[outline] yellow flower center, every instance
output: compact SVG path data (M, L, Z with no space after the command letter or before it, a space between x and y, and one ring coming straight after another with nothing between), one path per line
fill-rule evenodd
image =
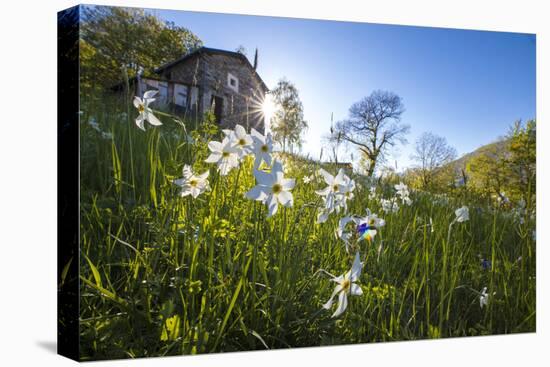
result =
M347 292L349 289L351 285L351 281L348 279L346 279L342 282L341 287L342 285L342 290Z
M369 226L374 226L376 222L375 219L370 219L368 223L369 223Z
M189 184L191 185L189 186L196 187L198 184L198 180L194 179L192 179L193 180L190 180Z
M262 145L261 150L262 152L267 153L268 151L269 150L267 145Z
M338 190L339 192L339 185L334 185L333 187L333 191L337 192Z
M246 143L245 139L240 139L238 143L240 143L238 144L242 146L246 145Z
M139 104L138 107L138 109L139 113L143 113L145 109L143 104Z
M282 190L282 186L279 184L274 184L272 188L272 192L275 194L277 194L281 192Z
M222 152L222 157L225 158L229 157L230 153L228 152Z

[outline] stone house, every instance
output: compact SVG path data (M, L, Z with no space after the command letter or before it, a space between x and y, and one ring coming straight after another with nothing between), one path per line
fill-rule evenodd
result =
M263 133L265 128L265 119L262 109L262 105L269 90L256 71L257 63L257 52L255 56L254 66L250 63L247 57L241 53L217 49L202 47L178 59L161 66L154 71L156 75L145 77L138 77L135 91L138 95L149 89L155 89L159 91L156 103L188 118L201 118L203 114L209 110L213 112L219 125L224 128L231 128L239 123L248 128L253 127Z

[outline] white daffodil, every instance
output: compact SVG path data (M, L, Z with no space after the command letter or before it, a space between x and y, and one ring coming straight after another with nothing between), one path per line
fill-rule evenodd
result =
M139 114L135 121L137 126L141 129L145 131L144 121L148 121L151 125L158 126L162 125L159 119L154 115L152 111L149 107L149 104L156 100L153 97L159 92L155 90L148 90L143 95L143 99L137 96L134 97L133 104L138 109Z
M368 198L369 200L373 200L376 199L377 195L376 192L376 188L377 187L373 186L369 188L369 194Z
M328 310L332 307L334 299L338 294L338 306L332 317L334 318L339 316L346 310L348 303L347 295L352 295L361 296L363 293L362 289L355 282L359 279L362 268L359 253L357 251L351 270L345 274L331 279L331 280L337 283L337 284L328 302L323 305L323 308Z
M480 304L480 308L484 308L483 307L488 305L490 296L487 292L487 287L484 287L481 292L480 295L479 300ZM492 294L494 295L497 293L495 292Z
M455 220L456 222L461 223L469 220L469 211L468 207L464 206L454 211L456 216Z
M234 130L230 130L224 129L223 131L226 136L231 142L234 146L238 148L239 152L239 158L243 158L252 152L252 148L253 140L251 136L247 134L245 128L237 123Z
M208 146L211 152L210 156L204 162L211 163L217 163L219 172L223 176L227 175L229 171L239 165L239 150L231 142L229 138L225 137L221 143L216 141L209 141Z
M271 153L273 148L273 144L272 135L269 133L265 136L261 134L253 128L251 130L251 137L253 141L253 145L252 149L255 156L254 168L258 169L263 161L266 165L270 166L272 162L272 158Z
M337 175L335 177L323 169L322 168L317 172L324 178L325 182L328 186L321 190L316 191L317 194L323 196L327 196L331 194L336 194L341 193L343 186L349 182L349 177L346 176L343 169L340 169Z
M353 233L351 232L346 230L347 225L351 222L356 222L356 219L353 217L347 216L340 219L338 227L336 231L336 235L339 239L343 240L346 248L346 251L348 251L350 243L351 237L352 239Z
M183 168L183 177L179 179L174 180L173 183L181 187L181 193L180 193L182 197L190 195L194 198L198 197L202 193L210 188L209 184L207 179L209 175L209 170L199 175L195 175L189 165L185 165Z
M378 229L385 225L385 220L379 217L368 209L366 209L367 215L364 217L356 219L357 229L359 236L359 240L365 239L369 242L373 241L377 233Z
M284 176L283 167L281 162L276 160L274 163L270 173L257 170L253 171L258 185L248 191L245 195L249 199L261 201L268 206L268 218L277 213L279 203L280 204L286 207L293 207L293 197L290 191L295 186L295 179L285 179Z
M398 195L403 196L407 196L409 195L408 186L406 185L402 182L398 183L400 184L394 185Z
M398 211L399 210L399 206L396 201L392 200L385 199L381 199L380 201L382 208L382 209L386 214L390 213L394 213Z

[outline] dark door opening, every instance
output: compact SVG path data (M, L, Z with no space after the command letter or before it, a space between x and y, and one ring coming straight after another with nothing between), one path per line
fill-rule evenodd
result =
M211 102L211 106L213 106L216 123L218 124L222 123L221 122L223 107L223 98L221 97L216 96L212 95Z

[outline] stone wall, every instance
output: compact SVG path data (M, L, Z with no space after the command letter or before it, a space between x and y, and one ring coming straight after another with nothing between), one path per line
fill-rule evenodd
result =
M161 76L169 80L199 86L198 104L198 111L203 113L212 107L213 96L220 97L223 102L220 124L222 128L233 128L237 123L249 128L253 127L263 133L264 129L264 118L260 108L265 95L262 86L251 67L243 60L235 56L213 53L201 53L164 70ZM238 85L231 86L228 77L230 73L236 80Z

